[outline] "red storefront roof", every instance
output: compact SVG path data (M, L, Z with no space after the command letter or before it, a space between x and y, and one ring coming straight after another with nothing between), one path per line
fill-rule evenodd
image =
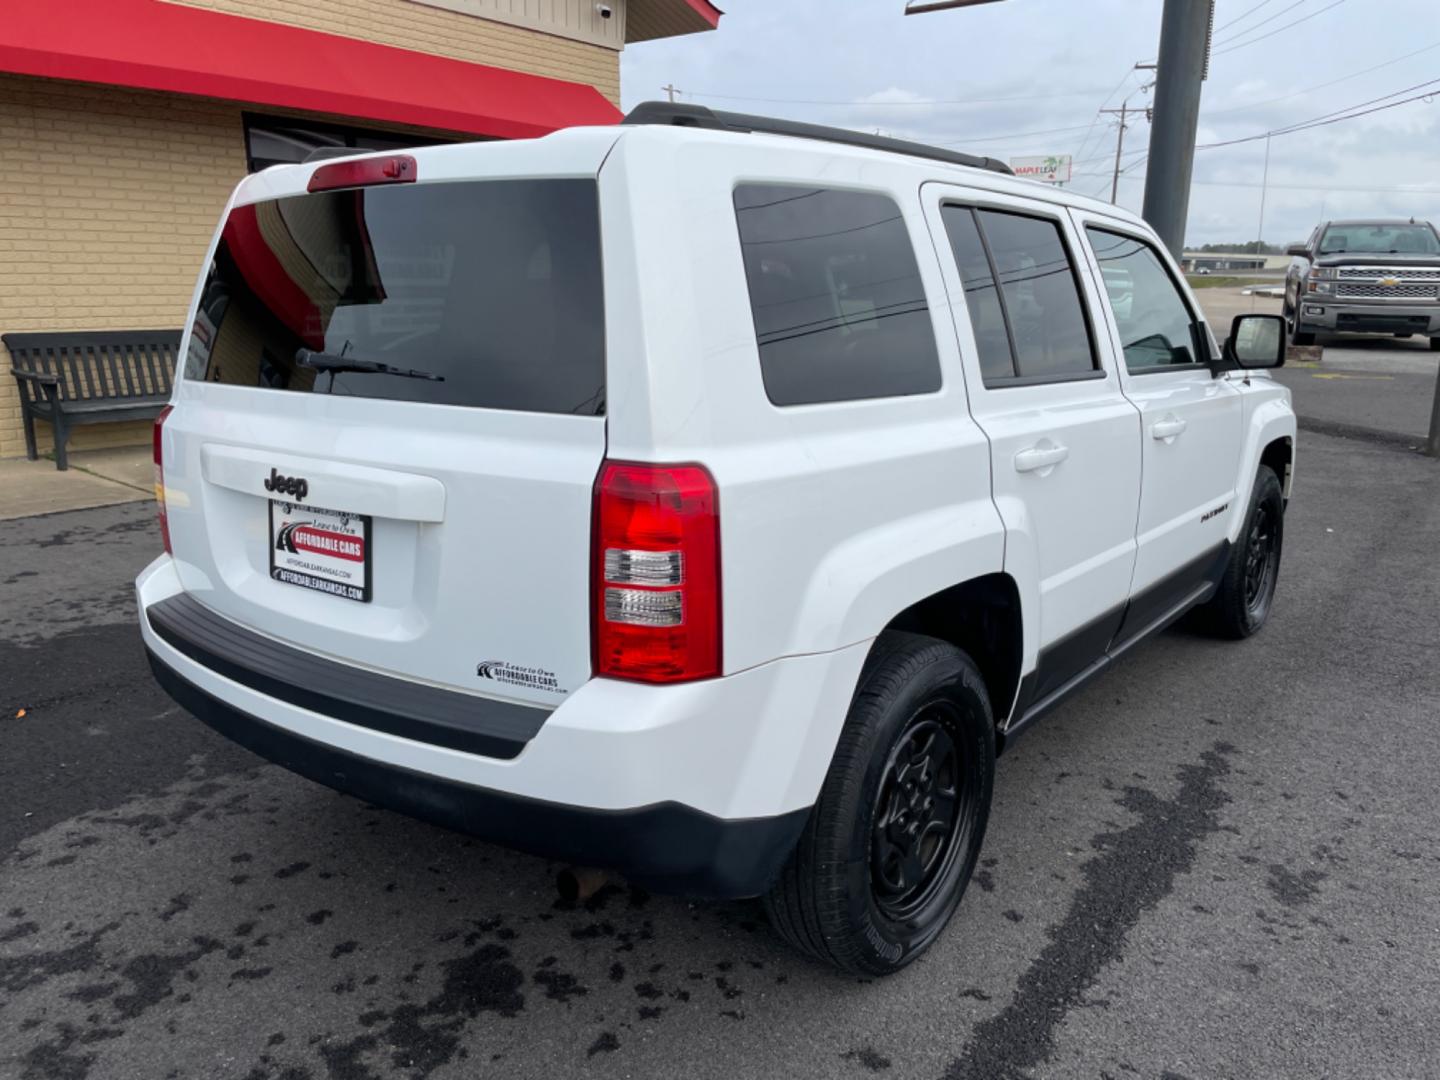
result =
M0 71L20 74L170 92L499 137L532 137L570 125L615 123L621 113L593 87L268 22L151 0L5 0L0 25Z

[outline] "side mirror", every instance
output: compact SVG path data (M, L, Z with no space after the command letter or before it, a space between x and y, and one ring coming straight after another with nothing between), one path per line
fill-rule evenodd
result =
M1287 256L1295 257L1308 258L1310 253L1308 247L1304 244L1292 244L1287 247L1285 252Z
M1233 319L1230 333L1223 347L1224 360L1231 366L1250 369L1283 367L1286 350L1285 332L1286 326L1283 316L1264 314L1242 314Z

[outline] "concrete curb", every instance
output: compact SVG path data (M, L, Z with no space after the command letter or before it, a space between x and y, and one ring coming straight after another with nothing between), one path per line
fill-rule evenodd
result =
M1409 435L1340 422L1297 415L1297 426L1302 430L1329 436L1368 442L1377 445L1425 456L1425 437L1420 435Z

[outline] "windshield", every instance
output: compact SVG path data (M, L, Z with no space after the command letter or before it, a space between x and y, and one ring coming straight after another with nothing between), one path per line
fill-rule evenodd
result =
M1440 254L1440 239L1428 224L1406 224L1388 225L1331 225L1325 232L1318 251L1321 255L1347 253L1387 254Z
M396 185L309 194L236 207L226 222L203 292L185 364L185 378L277 391L308 392L521 411L597 415L604 413L604 326L597 188L593 179L539 179Z

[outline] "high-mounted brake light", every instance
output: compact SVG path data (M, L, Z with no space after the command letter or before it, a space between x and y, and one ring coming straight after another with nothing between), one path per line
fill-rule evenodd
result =
M717 676L721 670L721 644L718 494L711 474L700 465L659 465L608 461L603 464L595 487L592 544L592 641L596 675L658 683L677 682Z
M415 159L408 155L392 155L384 157L375 157L336 162L318 167L312 175L307 188L310 193L346 188L384 184L414 182L417 177L417 164Z
M166 404L154 420L152 440L154 472L154 487L157 504L157 515L164 551L168 554L173 554L169 530L164 480L163 447L163 426L174 407Z

